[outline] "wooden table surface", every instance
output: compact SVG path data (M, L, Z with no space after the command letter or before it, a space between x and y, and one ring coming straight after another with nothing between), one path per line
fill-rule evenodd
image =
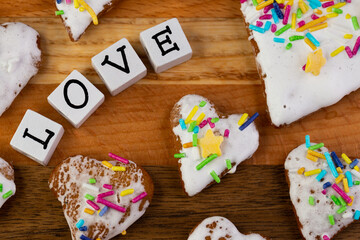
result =
M253 231L273 239L301 239L292 211L282 166L286 156L293 148L304 142L304 136L309 133L313 142L323 142L335 152L344 152L353 157L360 156L360 92L351 93L335 105L319 111L287 127L277 128L271 125L267 113L262 84L257 74L254 56L239 10L240 4L234 0L146 0L123 0L117 7L100 19L99 26L91 26L77 44L71 42L59 18L54 16L54 0L0 1L0 23L11 21L22 21L40 32L43 60L41 69L16 99L9 110L0 117L0 156L13 164L16 171L17 194L0 209L0 237L4 239L71 239L60 205L48 190L47 179L54 166L69 156L80 154L106 160L109 150L143 165L154 179L155 187L154 201L142 219L129 228L127 236L114 238L141 239L185 239L193 227L204 218L215 215L222 215L233 221L242 233ZM168 114L175 102L184 95L191 93L203 95L215 103L223 113L259 112L260 116L256 121L260 136L260 147L252 158L241 164L236 174L225 177L221 184L212 187L192 198L186 197L182 191L177 171L177 160L172 157L174 153ZM148 68L148 76L115 97L111 96L91 66L90 58L124 36L129 40ZM154 73L139 41L139 32L172 17L179 19L193 49L193 57L190 61L159 74ZM105 94L105 103L78 129L74 128L48 104L46 98L73 69L79 70ZM63 125L65 133L47 168L41 166L12 149L9 143L27 108L31 109ZM335 239L347 239L360 234L360 230L355 223Z

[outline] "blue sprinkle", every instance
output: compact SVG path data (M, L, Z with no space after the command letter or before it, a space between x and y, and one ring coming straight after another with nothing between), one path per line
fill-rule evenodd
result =
M196 126L193 131L196 135L199 131L199 126Z
M81 235L80 238L82 240L93 240L88 237L84 235Z
M331 158L330 154L327 152L324 153L324 154L330 169L334 177L337 178L339 175Z
M249 30L250 29L254 31L256 31L260 33L265 33L265 29L258 27L254 25L250 24L249 26Z
M83 226L84 222L84 221L85 220L81 219L76 223L76 227L79 228Z
M274 9L276 13L276 15L277 15L279 19L283 19L284 17L284 16L277 2L275 1L274 0L273 7L274 5Z
M356 210L356 211L353 217L354 217L354 220L359 220L360 216L360 211L358 210Z
M331 157L334 159L335 163L336 166L342 168L340 169L344 169L344 167L340 160L337 156L335 152L331 152Z
M258 112L257 112L252 116L244 123L238 128L242 131L249 125L259 116Z
M309 148L311 145L310 141L310 137L311 136L307 135L305 137L305 143L307 148Z
M183 119L179 119L180 127L181 125L182 130L186 130L187 128L185 123Z
M348 170L345 174L346 177L348 181L348 186L351 187L353 186L353 182L351 172L349 171Z
M270 22L272 21L266 21L264 28L266 32L267 31L271 28L272 23Z
M275 24L279 23L279 19L274 9L271 9L272 14L274 21Z
M56 0L57 2L57 4L61 4L62 0Z
M274 42L281 43L285 43L285 39L284 38L280 38L274 37L273 40Z
M350 164L349 165L349 166L352 170L358 163L359 162L358 159L354 159L352 163Z
M99 215L101 217L107 212L108 208L106 205L100 212Z
M325 189L331 186L332 184L329 182L327 182L323 184L323 189Z
M87 226L83 226L78 229L81 231L87 231Z
M319 41L309 32L306 34L306 37L317 47L321 46L320 45Z
M323 180L324 176L328 173L327 172L326 170L322 170L318 175L316 178L316 180L320 182L322 178Z

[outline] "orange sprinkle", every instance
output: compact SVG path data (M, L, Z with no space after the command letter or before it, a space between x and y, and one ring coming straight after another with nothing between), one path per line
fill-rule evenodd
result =
M326 22L321 24L320 24L313 27L310 27L309 30L311 32L317 31L328 27L328 23Z
M297 173L300 175L302 175L304 173L305 169L303 166L302 168L298 169Z
M325 16L323 16L319 18L308 23L297 29L296 30L297 32L301 32L310 28L311 27L312 27L327 20L327 17Z
M191 142L190 142L183 144L184 149L185 148L188 148L193 147L193 143Z
M318 48L307 38L304 39L304 40L307 45L311 48L313 49L311 50L315 50Z

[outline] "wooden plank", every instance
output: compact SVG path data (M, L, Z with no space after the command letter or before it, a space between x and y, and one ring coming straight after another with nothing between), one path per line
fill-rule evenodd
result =
M180 1L176 0L168 0L165 2L162 0L153 0L149 1L137 0L122 0L117 6L104 16L106 18L118 18L151 17L155 18L160 17L170 18L175 17L240 17L240 12L236 10L240 8L239 1L227 0L218 1L216 0L184 0ZM55 0L34 0L32 1L20 0L10 2L6 1L0 1L0 8L1 10L0 17L54 17L55 5Z
M176 168L172 167L147 166L146 169L153 178L155 185L154 199L144 216L128 229L126 239L172 239L177 240L186 239L190 231L201 221L207 217L219 215L229 218L243 233L256 232L272 239L300 239L300 235L292 209L282 166L245 166L236 173L223 178L222 183L214 186L191 198L186 196L182 191ZM26 239L30 238L35 239L70 239L68 227L62 212L61 205L52 194L48 188L47 179L52 169L40 166L33 166L29 167L16 167L16 175L17 193L1 208L1 226L0 237L7 239ZM360 234L357 224L353 224L336 238L338 240L349 239ZM124 239L120 235L119 237L113 239Z

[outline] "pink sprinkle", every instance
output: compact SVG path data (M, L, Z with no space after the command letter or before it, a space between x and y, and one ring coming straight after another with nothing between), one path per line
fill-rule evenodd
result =
M298 25L299 27L303 27L301 26L305 25L305 21L303 20L299 22Z
M248 0L240 0L240 3L244 3Z
M103 187L104 188L111 190L112 190L113 186L108 184L104 184Z
M97 204L90 200L85 201L94 209L96 210L96 211L100 209L100 208Z
M66 0L66 4L71 4L71 0Z
M272 18L272 14L265 14L259 17L260 20L264 20L271 19Z
M213 128L215 127L215 124L211 122L211 119L213 118L207 118L207 121L212 129Z
M263 11L264 11L265 14L270 11L273 7L273 4L269 4L271 5L266 6Z
M257 27L262 27L263 26L263 22L259 21L257 21L256 24Z
M347 3L351 3L351 0L347 0Z
M114 193L114 191L107 191L109 192L102 193L97 195L97 197L102 198L113 195Z
M355 44L352 52L354 56L356 55L360 47L360 35L357 39L356 43Z
M130 161L126 159L116 155L112 153L109 153L108 156L112 158L125 164L128 164L129 162Z
M325 188L323 191L322 189L322 194L325 195L326 195L326 191L327 192Z
M207 122L207 120L203 120L200 124L199 127L202 128L205 126L206 126Z
M330 239L327 235L323 235L323 240L330 240Z
M229 137L229 129L226 129L224 132L224 137Z
M287 5L285 11L284 17L283 19L283 23L285 26L288 22L289 17L291 9L291 6L289 5Z
M284 9L285 7L285 5L283 4L278 4L281 9Z
M353 54L349 46L347 46L346 45L345 50L347 53L350 59L351 58L353 57Z
M311 17L314 21L315 20L319 18L317 15L313 14L312 13Z
M277 25L276 24L272 24L271 27L271 32L274 32L272 33L276 32L277 28Z
M334 5L334 1L329 1L331 2L326 2L322 4L322 7L325 8L329 7Z
M133 199L132 200L133 203L135 203L139 201L148 195L146 194L148 193L144 192L138 195L138 196Z
M302 67L303 71L305 71L306 67L306 64Z
M352 200L344 191L340 189L336 183L335 182L332 186L333 189L348 203L351 203L352 201Z
M106 200L102 198L97 197L96 200L97 203L105 204L104 205L116 210L124 213L126 212L126 209L113 203Z

